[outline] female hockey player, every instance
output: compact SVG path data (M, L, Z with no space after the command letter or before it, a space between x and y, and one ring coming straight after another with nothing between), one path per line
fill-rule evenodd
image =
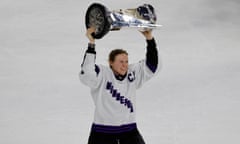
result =
M99 65L95 64L96 51L95 50L95 40L92 36L92 33L94 33L94 28L88 28L86 35L89 40L88 48L86 51L81 67L81 71L79 75L81 82L90 87L93 100L94 100L95 108L94 120L91 129L90 135L88 140L88 144L145 144L144 140L138 130L135 117L136 111L136 105L135 101L136 95L136 89L140 88L142 84L151 78L156 74L159 69L159 56L157 47L151 31L142 32L146 39L147 44L146 53L146 58L135 64L128 64L128 54L125 50L119 49L113 50L109 55L109 66Z

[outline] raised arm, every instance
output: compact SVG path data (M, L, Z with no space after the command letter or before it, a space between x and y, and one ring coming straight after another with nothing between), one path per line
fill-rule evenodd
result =
M146 59L146 63L149 69L154 73L155 73L159 65L159 59L157 46L151 30L147 31L140 32L145 36L147 42L147 46Z
M96 87L99 81L99 79L98 75L100 71L99 67L95 64L96 57L95 44L95 40L92 35L92 33L96 32L94 28L90 28L88 29L87 30L86 35L89 40L88 47L85 53L83 61L81 65L81 70L79 74L79 79L80 77L81 82L89 86L90 87Z

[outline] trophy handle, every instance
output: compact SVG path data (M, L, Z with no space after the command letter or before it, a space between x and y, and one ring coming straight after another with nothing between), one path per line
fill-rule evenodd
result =
M95 27L96 29L95 33L93 33L93 37L97 39L100 39L110 31L111 23L109 21L109 12L107 8L103 5L98 3L92 3L88 8L85 17L85 22L86 28Z

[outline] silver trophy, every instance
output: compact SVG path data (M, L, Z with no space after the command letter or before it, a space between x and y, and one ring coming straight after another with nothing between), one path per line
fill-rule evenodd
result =
M99 39L100 39L110 31L116 30L120 30L122 28L127 27L131 27L136 28L141 31L151 30L162 26L156 23L157 18L155 12L154 8L149 4L144 4L136 8L131 8L122 10L122 9L110 11L103 5L99 3L92 3L88 8L86 13L85 20L86 28L93 27L95 27L96 31L93 35L94 38Z

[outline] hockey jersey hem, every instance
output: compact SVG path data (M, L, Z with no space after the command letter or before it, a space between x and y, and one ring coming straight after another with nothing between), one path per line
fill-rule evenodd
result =
M137 124L135 123L127 124L118 126L102 125L97 124L93 123L92 126L92 131L104 133L117 133L128 132L133 130L137 128Z

